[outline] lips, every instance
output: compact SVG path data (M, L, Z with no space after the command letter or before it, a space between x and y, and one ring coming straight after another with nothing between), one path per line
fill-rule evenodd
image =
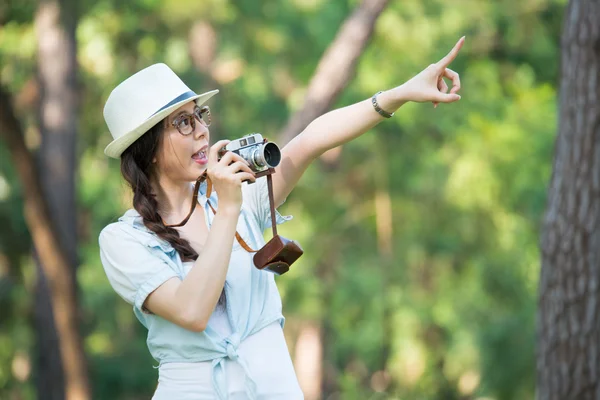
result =
M206 164L208 160L207 159L207 152L208 146L205 146L199 150L190 157L196 162L202 164Z

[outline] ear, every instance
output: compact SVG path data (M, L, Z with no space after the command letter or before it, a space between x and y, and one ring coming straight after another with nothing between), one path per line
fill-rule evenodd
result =
M155 156L152 160L152 162L154 165L157 161L157 160Z

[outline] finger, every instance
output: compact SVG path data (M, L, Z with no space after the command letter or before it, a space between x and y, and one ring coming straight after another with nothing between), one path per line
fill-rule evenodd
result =
M209 155L208 159L209 163L213 164L218 162L218 154L220 150L230 142L229 140L221 140L217 142L210 148Z
M459 74L452 70L448 68L446 68L443 73L443 77L444 76L452 80L452 88L449 93L456 93L460 90L461 86Z
M450 52L444 57L436 64L438 68L442 69L445 68L455 59L463 45L465 40L465 36L462 36Z
M232 161L234 162L238 162L238 161L243 163L247 165L249 165L248 161L244 158L238 154L237 153L233 153L233 156Z
M443 78L444 77L440 77L438 81L437 87L439 91L443 93L447 93L448 91L448 87L446 83ZM435 101L433 101L434 108L438 108L437 107L439 103Z
M219 160L219 164L222 165L227 166L231 164L237 160L233 160L236 156L239 157L237 154L230 151L229 151L222 155L222 156Z
M242 157L236 153L232 152L227 152L221 159L220 161L222 164L227 166L232 164L236 162L241 162L247 165L249 165L247 161Z
M448 91L448 86L445 81L441 76L440 79L438 82L438 89L443 93L447 93Z
M243 172L239 172L235 174L230 178L230 182L241 186L241 184L247 181L250 182L255 182L256 180L256 176L252 173Z
M245 161L236 161L228 167L228 170L232 173L236 173L242 171L242 172L253 173L253 172Z
M461 96L457 94L453 93L447 93L449 94L444 93L440 93L436 96L435 101L441 103L449 103L457 101L461 99Z
M223 155L219 161L222 165L226 166L230 165L235 162L242 161L240 162L248 163L241 156L234 152L230 151L228 151Z
M249 181L251 182L255 182L256 180L256 176L252 173L242 172L240 172L235 175L239 180L239 182Z

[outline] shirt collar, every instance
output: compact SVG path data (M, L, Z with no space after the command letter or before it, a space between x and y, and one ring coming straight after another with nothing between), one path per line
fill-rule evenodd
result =
M119 219L119 221L124 222L138 229L152 233L143 223L143 221L140 215L136 210L132 208L126 211ZM200 184L197 201L204 209L207 202L206 194L207 186L206 180ZM216 201L216 195L214 189L211 194L211 200L214 204ZM192 188L196 182L191 182Z

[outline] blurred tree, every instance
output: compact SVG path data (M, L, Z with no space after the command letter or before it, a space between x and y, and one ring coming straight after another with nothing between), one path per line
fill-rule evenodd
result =
M311 121L328 111L335 102L340 93L352 79L358 62L374 32L376 21L388 4L388 0L363 0L341 25L334 39L320 59L309 84L301 107L290 116L286 125L278 135L283 144L288 142L306 128ZM323 346L328 337L328 331L322 328L320 321L304 323L297 335L298 339L295 366L299 381L307 400L315 400L322 397L323 385L326 393L334 389L331 382L322 382L323 360ZM341 149L330 149L329 156L324 158L330 163L338 157ZM319 263L315 272L320 276L327 273L320 269L329 269L329 264Z
M298 361L316 366L321 357L322 398L399 398L410 400L493 398L497 400L531 399L535 392L534 321L539 270L539 231L550 173L556 114L555 93L559 38L565 0L489 0L461 2L406 0L386 4L348 84L324 110L366 99L376 91L398 85L443 55L459 36L467 34L467 42L453 68L461 73L463 100L448 107L408 104L392 119L333 154L334 163L320 163L310 168L281 210L297 218L282 227L282 233L300 240L306 255L278 284L283 298L288 345ZM342 26L362 1L287 0L205 0L79 0L80 14L77 35L81 103L78 136L77 202L80 302L86 353L90 360L94 399L149 399L156 385L156 370L145 346L146 331L108 284L98 257L97 233L131 206L130 191L121 181L118 161L106 159L102 151L111 138L102 117L102 104L113 87L139 69L156 62L167 62L193 90L218 87L222 92L211 101L214 123L211 132L231 139L256 130L273 139L294 112L302 109L315 69ZM30 256L30 237L23 221L23 202L36 202L29 187L19 184L20 159L11 163L12 148L3 140L0 147L0 319L0 398L42 399L26 366L35 360L35 329L31 325L35 268ZM34 16L39 3L33 0L0 1L0 80L11 96L31 155L42 150L35 112L35 89L37 42ZM6 264L22 278L7 286ZM37 226L31 225L35 247L40 245Z
M54 308L50 297L60 295L53 293L49 286L56 284L48 281L43 264L47 261L43 254L38 251L36 259L38 274L35 297L35 315L37 356L36 371L38 391L46 399L83 399L89 397L89 387L82 340L79 332L80 318L78 311L76 268L78 264L77 247L77 210L75 196L77 118L79 98L77 83L76 39L75 35L78 17L77 0L43 0L39 4L35 19L38 49L37 55L39 98L38 124L41 137L41 145L37 154L40 180L43 197L47 201L50 219L57 235L56 239L65 253L67 263L61 272L67 276L55 277L64 281L69 288L70 313L62 318L68 318L69 327L55 325L56 316L68 310Z
M2 132L25 193L25 219L34 242L35 254L38 261L34 312L36 329L35 373L38 396L47 399L84 399L89 397L89 385L77 310L76 281L74 267L77 262L77 236L74 180L76 171L74 165L77 100L75 83L75 41L76 15L75 2L42 1L35 16L35 23L38 39L38 84L29 76L26 84L16 97L15 103L20 103L21 113L13 109L12 99L6 92L2 92ZM42 142L37 163L28 148L31 144L29 117L36 103L33 99L39 92L39 127ZM25 15L33 16L33 7L10 8L16 21L26 20ZM29 68L22 68L22 72L26 74Z
M76 322L77 307L73 290L75 285L68 267L68 259L53 228L47 204L41 190L40 178L36 170L35 163L25 144L23 132L12 106L10 97L4 90L0 90L0 134L7 146L24 189L25 195L24 214L38 257L44 260L43 271L49 287L55 326L58 332L58 343L53 344L59 348L66 370L65 379L66 383L59 381L53 383L50 389L55 396L62 392L54 386L65 386L66 399L88 399L88 385L81 339Z
M302 107L291 116L279 136L283 144L288 142L305 128L313 120L327 111L335 102L339 93L345 88L354 76L356 66L373 33L376 21L387 5L388 0L363 0L354 11L343 23L334 39L318 63L314 75L310 80Z
M537 382L539 399L600 399L600 185L600 32L600 2L593 0L571 0L566 10L562 38L559 125L552 178L550 185L541 241L542 267L539 288L539 307L537 323Z

